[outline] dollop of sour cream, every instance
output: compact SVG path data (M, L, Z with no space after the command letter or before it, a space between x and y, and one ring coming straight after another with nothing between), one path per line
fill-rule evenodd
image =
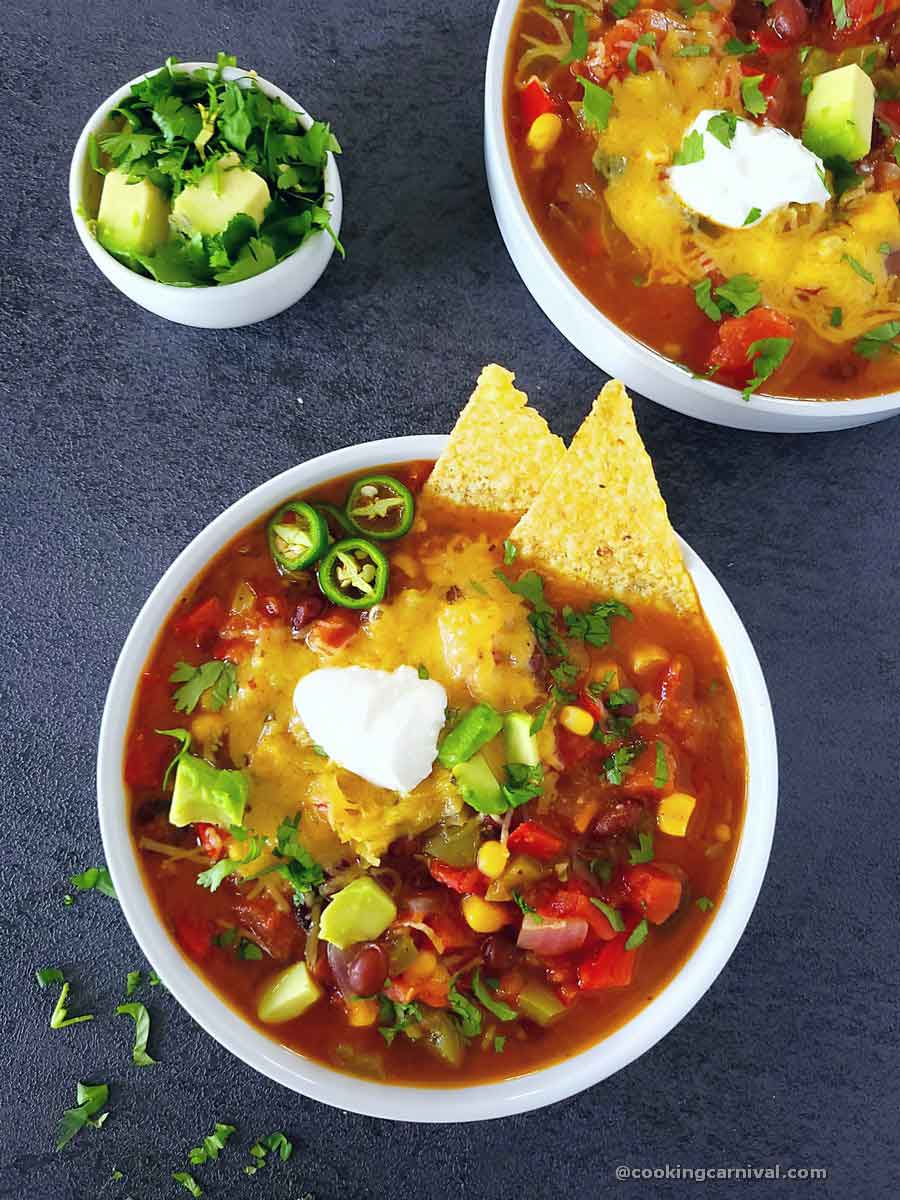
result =
M356 666L341 668L325 668L312 671L297 683L293 696L294 709L314 742L337 764L379 787L402 793L409 792L429 775L437 753L437 741L444 723L448 699L444 686L431 679L421 679L411 666L401 666L392 672Z
M710 120L721 115L720 110L703 110L685 131L685 139L697 132L702 137L704 156L697 161L673 166L669 174L670 185L687 207L722 226L737 229L752 225L774 211L790 203L824 204L831 198L826 186L822 161L791 134L772 126L758 126L745 119L737 118L732 142L728 147L708 129Z

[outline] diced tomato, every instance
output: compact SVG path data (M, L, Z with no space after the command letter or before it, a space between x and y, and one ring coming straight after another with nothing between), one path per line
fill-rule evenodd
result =
M681 901L682 891L682 882L655 865L643 864L627 867L624 873L625 881L631 898L652 924L660 924L667 920L677 909Z
M565 768L569 769L597 749L599 744L590 737L575 734L558 724L555 733L557 750Z
M623 932L607 943L598 951L590 954L583 959L577 969L579 986L584 990L597 990L624 987L631 983L636 951L624 949L629 933Z
M264 894L251 898L239 896L234 905L235 914L264 950L276 961L287 961L300 951L300 932L294 912L290 909L282 909L268 896Z
M570 880L566 887L558 890L550 897L537 905L538 912L542 917L567 916L579 916L586 920L592 932L602 940L608 941L617 935L606 916L591 901L589 889L578 880Z
M460 868L451 866L433 857L428 859L428 869L433 878L448 888L461 894L474 894L483 895L487 889L489 880L476 867L466 868Z
M850 29L857 30L865 26L878 17L894 12L900 7L900 0L846 0L846 11L850 21Z
M195 829L201 849L215 862L220 860L226 853L225 839L229 836L226 832L212 824L202 823L196 823Z
M225 620L225 609L218 597L213 596L202 602L188 613L176 620L174 627L176 634L192 638L198 646L208 643L218 634Z
M171 742L157 735L139 731L130 740L125 760L124 775L127 784L137 790L160 790L165 769L172 752Z
M792 322L774 310L760 306L744 316L726 319L720 324L718 332L718 342L709 356L708 365L718 367L717 377L742 386L748 382L753 374L753 363L749 356L751 346L754 342L773 337L793 338L795 330Z
M314 622L310 630L310 638L331 650L339 649L352 637L359 627L357 616L352 612L343 608L335 608L325 616Z
M203 963L208 957L212 949L213 929L211 922L192 913L184 912L174 919L174 930L176 938L181 947L188 956L196 962Z
M521 120L526 133L539 115L555 110L555 105L543 83L536 78L532 78L519 93L519 100Z
M527 854L542 861L552 861L560 856L564 844L562 839L535 821L525 821L510 834L507 843L510 852Z

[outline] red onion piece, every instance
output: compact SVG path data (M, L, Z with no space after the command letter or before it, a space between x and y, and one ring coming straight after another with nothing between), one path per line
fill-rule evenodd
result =
M518 948L534 951L539 954L551 956L569 953L580 948L586 939L588 928L586 920L581 917L543 918L529 912L524 917L517 941Z

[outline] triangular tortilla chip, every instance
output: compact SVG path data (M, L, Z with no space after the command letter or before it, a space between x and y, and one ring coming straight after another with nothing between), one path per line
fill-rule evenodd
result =
M560 464L510 535L523 557L565 579L577 580L604 596L648 602L681 612L699 612L699 603L654 475L652 464L637 431L630 399L622 384L614 380L604 387Z
M448 442L423 490L423 496L454 505L521 516L537 495L541 486L564 456L565 446L561 439L551 433L544 418L527 406L527 396L513 386L514 374L492 363L482 370L474 392L459 417Z

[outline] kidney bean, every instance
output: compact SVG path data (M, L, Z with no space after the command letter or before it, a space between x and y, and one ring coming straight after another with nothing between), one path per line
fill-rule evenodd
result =
M384 950L375 943L359 943L342 950L331 943L328 947L328 961L337 984L344 998L372 996L380 990L387 975L387 957Z
M518 956L512 943L504 936L497 934L487 938L483 945L482 950L485 966L493 970L502 971L507 970L513 966Z
M324 598L317 596L309 596L298 602L291 619L291 628L293 636L299 636L305 628L322 615L326 606Z
M768 12L768 23L781 40L789 46L800 42L807 32L809 27L809 17L802 0L775 0Z

